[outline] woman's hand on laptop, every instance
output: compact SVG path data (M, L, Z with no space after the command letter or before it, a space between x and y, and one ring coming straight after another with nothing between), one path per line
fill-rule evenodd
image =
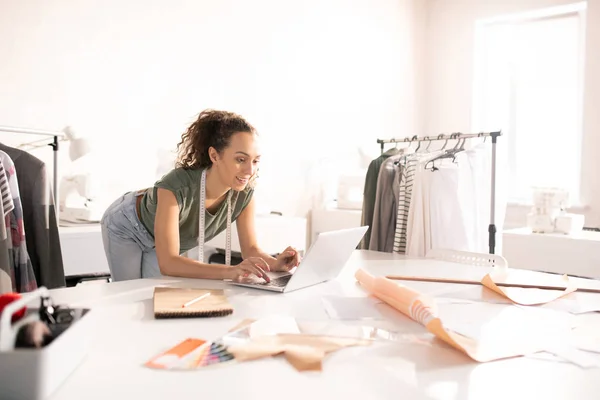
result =
M243 278L247 278L251 275L255 275L259 278L263 279L267 282L270 282L270 279L267 275L265 271L270 271L269 266L262 258L256 257L250 257L244 260L236 266L229 267L230 269L229 275L232 280L237 281L243 280Z
M276 261L271 267L271 271L284 271L286 272L298 266L301 260L299 253L295 248L291 247L287 247L284 251L277 256Z

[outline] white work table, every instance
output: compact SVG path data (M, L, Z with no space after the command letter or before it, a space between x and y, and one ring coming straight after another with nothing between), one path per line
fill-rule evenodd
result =
M337 280L286 294L280 294L234 286L218 281L181 279L177 278L149 279L105 284L91 284L50 291L56 303L93 307L97 323L92 347L83 362L50 398L54 400L133 399L245 399L276 400L329 398L475 400L504 399L597 399L600 395L600 368L584 369L569 363L522 357L486 363L478 363L434 338L420 325L390 308L385 320L351 321L346 323L374 326L413 336L415 340L401 343L377 342L370 346L344 349L325 357L322 372L299 373L280 357L190 371L160 371L143 367L144 362L189 337L212 340L221 336L243 319L264 317L272 314L293 316L300 320L340 322L331 320L320 300L325 295L366 296L352 276L359 266L379 276L391 272L407 274L438 274L450 277L480 278L490 269L432 260L412 260L396 255L366 251L356 251ZM209 288L224 288L235 310L231 316L207 319L154 320L152 297L155 285ZM425 293L437 292L451 285L437 283L405 282ZM472 290L486 290L477 286L453 285L453 289L463 286ZM600 281L592 281L587 285L600 288ZM600 318L600 313L589 316Z

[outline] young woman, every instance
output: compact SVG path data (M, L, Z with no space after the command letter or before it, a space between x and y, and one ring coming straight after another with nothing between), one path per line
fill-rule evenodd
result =
M255 129L241 116L225 111L205 110L200 113L197 119L184 133L178 146L177 166L155 183L154 187L136 192L129 192L118 199L106 210L101 222L103 241L113 281L119 281L165 275L192 278L237 280L252 275L269 281L266 271L288 271L298 265L300 258L298 252L292 247L287 248L275 258L263 252L257 245L254 228L254 210L253 187L260 159ZM236 266L208 264L203 261L203 244L227 229L227 243L230 243L230 227L232 221L236 221L243 261ZM181 255L199 244L199 254L198 261ZM230 250L225 258L230 260Z

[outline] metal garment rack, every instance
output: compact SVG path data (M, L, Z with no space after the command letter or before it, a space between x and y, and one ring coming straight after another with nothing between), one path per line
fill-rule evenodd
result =
M53 149L53 185L55 209L57 221L59 220L59 215L58 172L58 161L59 139L65 138L65 133L61 131L40 130L36 129L22 128L16 127L0 126L0 132L16 133L40 136L52 137L53 139L52 143L47 144Z
M427 136L421 137L415 136L398 139L394 138L390 139L377 139L377 143L379 143L381 148L381 153L383 153L385 144L396 143L407 143L428 141L449 140L454 140L474 138L491 137L492 139L492 154L491 177L491 188L490 221L488 230L489 236L489 253L494 255L496 242L495 207L496 165L496 150L497 138L502 135L500 130L495 132L470 133L466 134L463 133L441 134L437 136Z

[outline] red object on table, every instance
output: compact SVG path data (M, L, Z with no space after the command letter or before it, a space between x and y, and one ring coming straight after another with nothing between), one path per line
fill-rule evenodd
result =
M21 294L13 292L11 293L7 293L0 295L0 315L6 306L14 301L21 299ZM26 311L26 307L23 308L14 313L11 320L13 323L24 317Z

